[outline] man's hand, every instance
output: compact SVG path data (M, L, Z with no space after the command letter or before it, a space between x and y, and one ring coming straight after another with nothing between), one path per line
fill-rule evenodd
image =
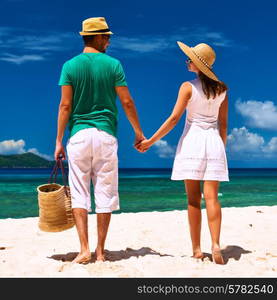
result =
M135 137L134 146L137 150L137 144L138 146L141 142L142 141L146 139L144 135L142 134L137 135Z
M64 148L62 144L62 141L64 134L65 129L70 117L72 108L73 88L69 85L63 85L61 88L61 93L62 93L59 107L58 120L58 124L56 142L56 147L54 155L56 162L60 157L59 158L60 155L64 161L66 158L66 156Z
M56 161L60 158L62 158L62 160L65 160L66 158L66 154L63 146L62 143L56 143L56 147L54 156Z
M137 149L138 151L143 153L144 152L145 152L152 146L153 142L149 139L144 139L144 140L140 142L137 146Z

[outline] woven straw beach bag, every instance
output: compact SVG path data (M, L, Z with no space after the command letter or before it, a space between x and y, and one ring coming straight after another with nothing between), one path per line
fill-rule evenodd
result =
M44 184L37 187L38 196L39 216L39 225L40 230L48 232L57 232L65 230L71 228L75 225L74 219L72 211L71 203L70 188L66 185L64 168L63 167L62 160L58 159L51 174L49 179L48 184ZM63 180L64 185L57 184L56 179L59 166L60 166L62 172ZM53 179L53 174L54 176L54 182Z

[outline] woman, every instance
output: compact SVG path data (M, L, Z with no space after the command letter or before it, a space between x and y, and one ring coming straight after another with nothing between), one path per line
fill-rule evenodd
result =
M185 110L187 110L185 127L179 142L177 149L172 172L171 180L184 180L188 201L188 216L193 254L193 258L204 258L200 243L201 223L201 181L204 181L203 186L203 193L206 204L206 208L212 244L212 257L214 262L218 264L224 264L224 262L220 248L221 208L218 198L219 181L229 181L226 154L225 149L227 137L227 127L228 105L227 88L225 84L219 80L212 70L212 66L215 60L215 51L208 45L203 43L199 44L194 47L189 47L181 42L177 42L182 51L188 56L187 62L188 70L197 74L197 79L185 82L181 85L175 106L170 116L155 133L151 138L143 141L136 147L139 151L144 152L152 145L171 131L178 122Z

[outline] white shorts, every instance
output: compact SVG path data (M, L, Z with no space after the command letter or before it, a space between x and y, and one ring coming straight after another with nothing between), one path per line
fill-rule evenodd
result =
M77 132L68 140L66 148L68 157L69 175L68 177L71 195L72 208L82 208L91 211L91 196L90 192L91 180L93 184L94 190L95 209L96 213L108 213L119 209L118 182L118 159L117 152L118 146L117 139L113 136L103 131L96 128L87 128Z

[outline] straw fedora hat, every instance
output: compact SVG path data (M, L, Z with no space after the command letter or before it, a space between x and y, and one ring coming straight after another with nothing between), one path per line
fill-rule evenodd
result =
M104 17L96 17L92 18L89 18L83 21L82 24L82 32L78 32L83 36L86 35L90 35L109 34L113 34L110 30L108 26Z
M199 44L194 47L190 47L179 41L177 41L177 43L181 49L192 61L198 69L208 77L216 81L220 81L212 70L212 66L215 60L216 56L216 55L213 49L208 45L204 43Z

